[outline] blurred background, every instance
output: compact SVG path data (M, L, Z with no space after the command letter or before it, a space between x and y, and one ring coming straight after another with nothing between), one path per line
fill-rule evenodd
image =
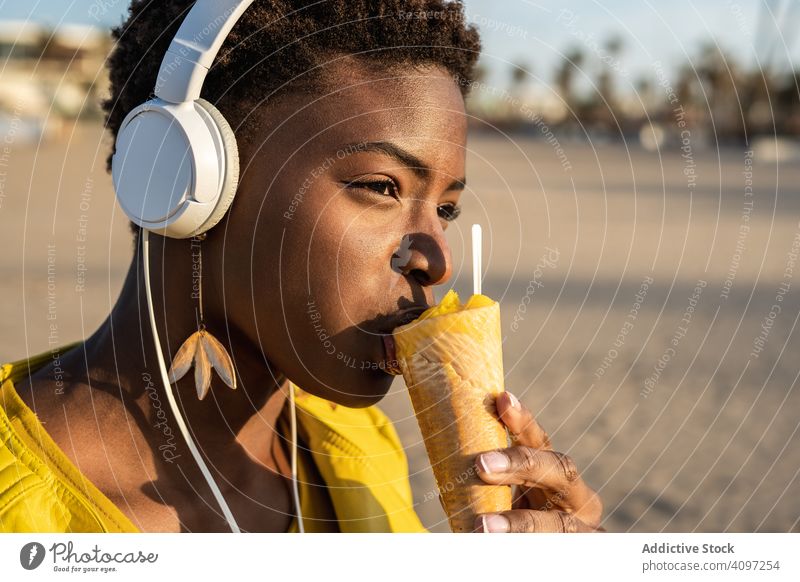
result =
M795 329L800 312L800 135L800 48L797 41L800 7L797 0L718 0L711 2L632 3L619 0L553 2L466 0L466 18L482 31L484 53L468 104L471 127L463 217L447 230L457 270L451 283L460 294L470 294L469 224L484 225L485 292L502 303L506 386L523 400L550 433L556 450L570 454L606 504L606 527L612 531L800 531L800 451L798 447L800 347ZM126 219L116 205L104 161L112 144L103 129L99 103L109 90L104 62L112 46L108 30L124 18L128 3L121 0L64 3L46 0L31 5L0 0L0 360L6 363L89 336L108 314L117 296L133 250ZM428 529L448 532L420 435L400 378L380 406L393 418L408 455L417 510Z

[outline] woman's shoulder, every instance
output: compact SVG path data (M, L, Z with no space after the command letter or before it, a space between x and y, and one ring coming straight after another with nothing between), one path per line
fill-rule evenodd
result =
M57 532L136 531L135 527L119 511L74 465L49 433L58 429L57 422L46 422L45 417L58 418L48 413L42 414L48 407L48 392L59 389L58 381L50 377L44 384L47 389L40 391L36 372L54 361L50 351L0 366L0 531L15 532ZM19 384L24 384L33 392L34 386L38 394L36 413L16 390ZM65 395L69 392L64 382ZM51 372L58 369L50 365Z

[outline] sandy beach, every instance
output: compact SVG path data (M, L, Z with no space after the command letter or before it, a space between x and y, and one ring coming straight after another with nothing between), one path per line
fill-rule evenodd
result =
M559 450L573 456L588 483L601 493L606 509L604 526L610 531L800 531L798 416L800 405L797 325L800 309L800 169L797 164L777 163L744 148L695 149L687 159L676 147L656 154L619 142L562 142L562 156L551 145L529 137L477 134L471 136L462 217L447 230L454 261L453 287L463 296L470 294L469 227L475 221L484 225L484 292L502 304L506 386L533 410ZM108 313L117 296L133 250L127 221L115 203L105 160L110 146L98 124L64 128L63 138L39 144L12 139L0 165L0 298L0 359L5 363L89 336ZM448 531L424 448L401 378L380 405L394 420L407 452L417 511L429 530ZM450 285L436 290L440 298Z

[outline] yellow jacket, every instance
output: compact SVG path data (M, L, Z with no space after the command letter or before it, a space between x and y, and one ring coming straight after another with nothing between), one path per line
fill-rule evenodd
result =
M405 453L392 423L377 406L360 409L347 408L309 394L292 384L296 394L298 433L298 484L305 532L426 532L414 510ZM17 395L13 384L47 363L52 357L50 351L0 367L0 532L139 532L138 528L98 489L80 472L57 446L34 414ZM290 440L288 405L282 413L278 423L279 433ZM78 346L79 342L61 348L61 353ZM289 531L299 531L295 519Z

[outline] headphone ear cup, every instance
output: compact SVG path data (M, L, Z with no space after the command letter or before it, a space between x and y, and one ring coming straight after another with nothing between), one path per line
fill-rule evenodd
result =
M209 218L204 222L193 232L188 236L196 236L209 230L221 220L231 205L238 187L239 177L239 163L238 148L235 135L228 122L220 111L213 104L199 97L195 103L202 107L211 117L217 126L221 135L226 163L226 171L224 177L219 199Z

